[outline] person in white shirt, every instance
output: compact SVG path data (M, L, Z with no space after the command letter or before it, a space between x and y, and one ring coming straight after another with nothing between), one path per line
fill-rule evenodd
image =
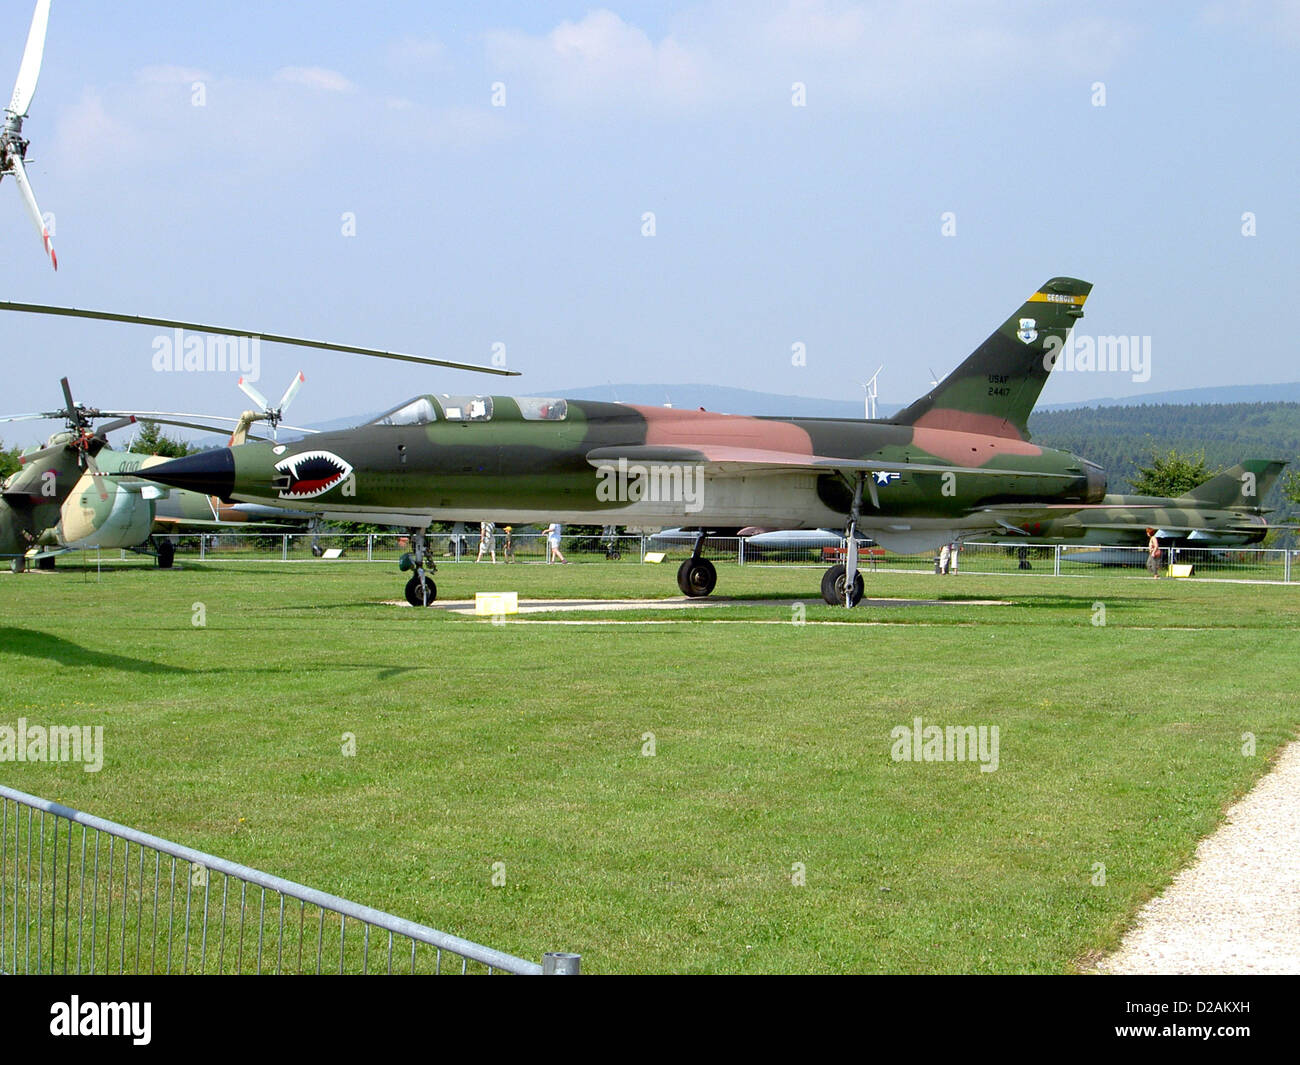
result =
M567 563L567 559L562 554L560 547L562 529L560 524L552 522L547 528L547 563L555 562Z
M480 542L476 562L481 562L485 550L489 550L492 564L496 564L495 547L495 527L493 522L480 522Z

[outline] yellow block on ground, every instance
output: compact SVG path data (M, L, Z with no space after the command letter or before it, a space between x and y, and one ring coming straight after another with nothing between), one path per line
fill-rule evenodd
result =
M475 616L492 616L506 614L514 614L518 612L518 599L517 592L480 592L475 594Z
M644 559L645 562L654 564L661 563L665 557L666 552L646 552Z
M1171 564L1169 567L1169 576L1176 578L1187 578L1193 575L1193 564Z

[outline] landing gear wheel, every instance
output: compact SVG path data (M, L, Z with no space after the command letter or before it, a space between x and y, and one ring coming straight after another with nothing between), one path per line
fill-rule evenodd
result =
M164 540L158 544L157 559L157 564L159 569L169 569L173 567L175 554L175 545L168 540Z
M845 565L836 565L827 570L821 579L821 593L824 601L830 605L844 605L845 594L846 569ZM859 571L855 575L851 602L855 607L861 600L864 593L864 579Z
M11 572L16 574L25 572L26 566L26 559L22 556L17 556L11 560L10 566Z
M697 598L709 596L716 586L717 576L715 568L709 560L701 558L691 558L685 560L678 569L677 582L681 591L688 597Z
M37 560L37 569L48 571L55 569L55 556L50 555L42 557Z
M313 556L318 558L323 556L324 552L324 548L318 543L320 542L313 541L310 549Z
M415 607L430 606L436 599L437 592L435 583L426 577L413 576L407 583L405 590L405 596L408 603Z

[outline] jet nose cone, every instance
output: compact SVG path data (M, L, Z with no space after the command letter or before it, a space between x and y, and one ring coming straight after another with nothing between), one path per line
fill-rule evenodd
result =
M141 470L139 475L153 481L172 487L194 491L228 500L233 490L235 475L235 465L233 455L229 448L220 448L176 459Z

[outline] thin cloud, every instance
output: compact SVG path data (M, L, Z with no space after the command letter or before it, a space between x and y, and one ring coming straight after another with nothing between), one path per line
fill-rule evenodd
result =
M977 5L950 0L904 5L876 0L770 0L766 3L714 0L679 15L658 40L612 11L601 9L537 35L502 29L486 35L487 58L494 69L521 79L552 101L583 110L637 105L649 110L707 113L726 107L787 99L793 81L803 81L819 106L905 105L948 96L954 86L967 85L975 92L1012 82L1030 73L1097 76L1129 49L1137 34L1125 22L1103 16L1064 14L1017 0Z
M273 78L279 82L304 86L309 88L333 92L351 92L357 88L352 82L339 72L324 67L303 67L289 66L277 70Z

